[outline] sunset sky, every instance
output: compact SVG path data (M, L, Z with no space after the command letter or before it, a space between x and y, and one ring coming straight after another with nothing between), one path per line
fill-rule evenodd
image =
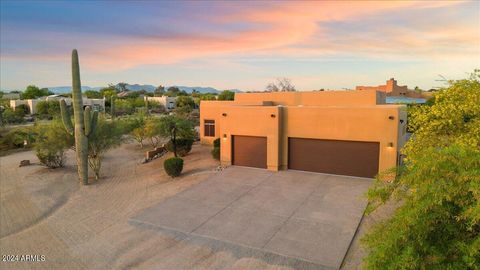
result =
M298 90L353 88L357 85L382 85L389 77L395 77L400 84L427 89L440 85L438 74L452 79L465 77L476 68L480 68L480 1L460 2L449 1L337 2L331 1L319 2L270 2L240 1L234 2L204 1L161 2L151 1L114 2L82 1L69 2L51 1L5 1L1 0L1 44L0 88L4 90L23 89L31 83L42 87L71 85L70 54L73 47L79 50L83 86L101 86L122 81L133 84L209 86L221 89L264 90L266 85L277 77L289 77Z

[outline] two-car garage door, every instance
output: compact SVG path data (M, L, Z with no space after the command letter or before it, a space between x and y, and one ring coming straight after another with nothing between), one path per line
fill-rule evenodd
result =
M344 175L373 178L378 172L379 166L379 142L348 141L299 138L288 138L288 168L290 169L323 173ZM243 136L236 135L232 137L232 164L235 165L262 168L267 168L267 137Z
M379 142L347 141L299 138L289 138L288 143L288 165L289 169L334 174L364 177L372 178L378 173L379 159Z

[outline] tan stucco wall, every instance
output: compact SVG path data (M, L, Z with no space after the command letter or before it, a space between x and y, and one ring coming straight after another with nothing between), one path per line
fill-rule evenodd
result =
M385 102L385 96L375 91L308 91L297 91L293 92L270 92L248 93L235 93L235 102L239 104L248 104L253 102L272 101L274 105L282 105L293 106L297 105L310 106L330 106L334 105L341 106L348 106L384 104Z
M237 95L244 97L234 101L202 101L200 105L200 137L202 143L211 144L215 138L221 138L221 164L226 165L231 165L231 141L232 135L260 136L267 137L267 166L269 170L287 169L288 165L288 137L379 142L380 146L379 172L396 166L398 150L404 144L405 138L406 115L405 106L401 105L373 105L325 106L261 106L261 96L275 102L275 95L272 99L271 94L254 93ZM204 122L206 120L215 120L215 137L204 137ZM370 97L361 100L372 100L375 95L365 94ZM292 97L299 97L288 93L280 93ZM247 97L247 95L260 95L253 98ZM389 143L393 143L393 147L388 147ZM398 121L404 120L402 124ZM394 119L389 119L390 115Z
M355 107L284 107L284 133L282 145L284 153L281 165L281 168L287 168L288 158L288 137L340 140L375 142L380 142L379 170L382 171L395 166L397 159L397 151L399 143L398 125L400 106L394 105L383 105L379 106ZM389 120L389 116L394 116L393 120ZM388 146L389 143L393 143L393 147Z

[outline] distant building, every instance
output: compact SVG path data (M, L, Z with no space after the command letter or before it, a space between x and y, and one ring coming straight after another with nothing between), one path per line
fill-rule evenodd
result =
M392 79L387 80L385 85L371 86L356 86L356 90L362 91L366 90L370 90L379 91L386 93L387 96L403 97L420 98L424 97L421 93L411 90L406 86L399 86L394 78L390 78Z
M164 106L167 111L169 111L175 108L176 106L176 97L160 96L162 97L154 97L144 96L144 100L151 102L149 101L157 102Z
M70 106L72 102L72 98L66 98L62 96L56 95L50 95L50 96L38 98L39 99L14 100L10 100L10 106L14 111L17 106L21 105L25 105L28 107L30 114L37 114L37 104L42 101L49 101L56 100L60 101L61 99L65 99L66 104ZM105 111L105 99L90 99L83 96L83 106L90 106L93 110L100 111Z
M15 99L20 99L20 94L18 93L4 93L2 97L2 99L6 99L10 100Z

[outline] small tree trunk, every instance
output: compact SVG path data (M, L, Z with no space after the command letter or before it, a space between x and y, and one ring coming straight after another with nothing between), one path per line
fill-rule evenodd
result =
M174 128L173 131L173 137L172 141L173 147L174 157L177 157L177 153L176 140L176 128Z

